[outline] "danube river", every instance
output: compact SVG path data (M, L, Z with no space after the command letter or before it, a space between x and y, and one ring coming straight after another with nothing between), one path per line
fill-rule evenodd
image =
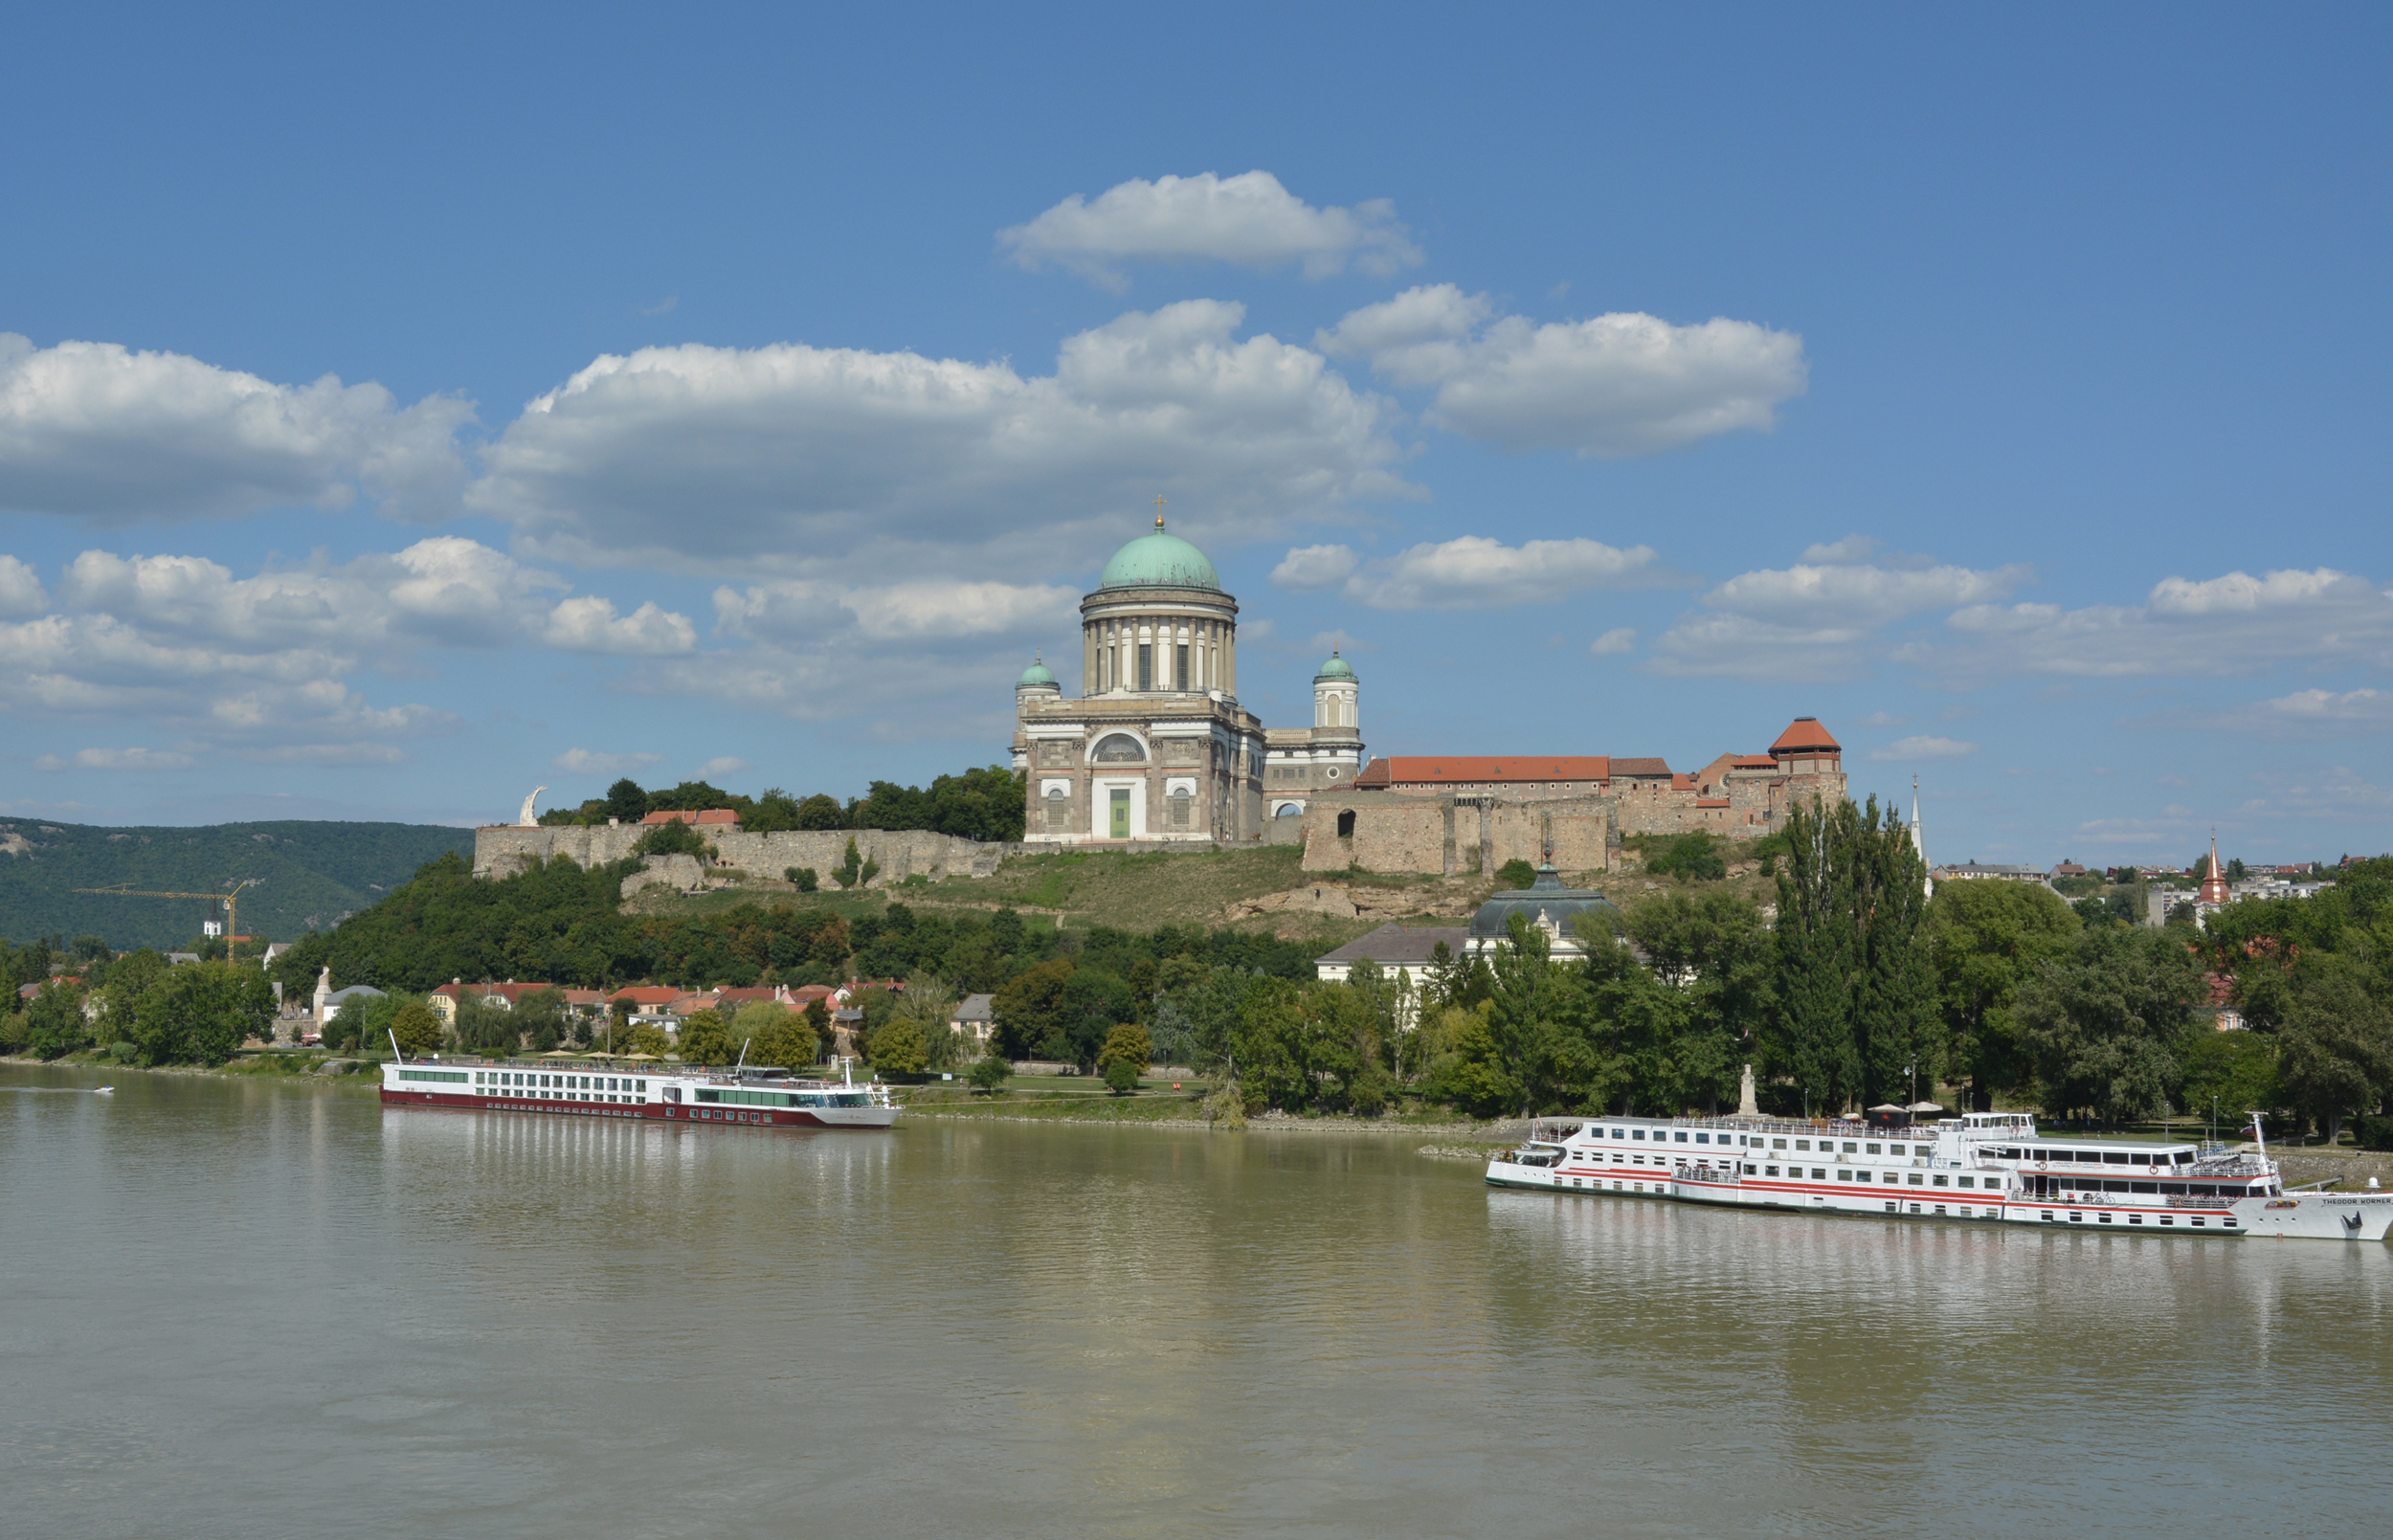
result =
M2382 1455L2393 1417L2393 1250L2381 1246L2152 1239L1711 1212L1487 1190L1475 1166L1420 1157L1418 1137L1164 1131L925 1121L883 1134L796 1134L384 1108L354 1090L125 1073L104 1098L88 1072L0 1069L0 1513L20 1536L1466 1535L2216 1535L2384 1533L2389 1510Z

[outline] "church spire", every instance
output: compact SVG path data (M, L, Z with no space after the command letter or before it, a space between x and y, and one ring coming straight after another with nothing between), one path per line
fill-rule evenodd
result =
M1912 806L1909 831L1915 853L1921 860L1923 868L1927 866L1918 797L1918 777L1914 772ZM1935 886L1933 876L1923 876L1923 889L1925 897L1933 899Z

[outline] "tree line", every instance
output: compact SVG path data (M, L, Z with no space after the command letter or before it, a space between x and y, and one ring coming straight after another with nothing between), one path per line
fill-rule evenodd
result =
M1004 767L994 766L937 776L927 789L880 780L870 781L865 797L841 800L821 792L802 797L774 787L754 797L724 791L703 781L684 781L668 790L646 791L629 776L615 781L603 795L570 808L554 808L539 816L543 825L604 825L611 818L633 825L654 812L730 809L739 813L742 829L750 832L871 830L895 831L924 830L987 841L1019 841L1024 835L1025 808L1023 778Z
M1662 1113L1733 1106L1741 1065L1753 1063L1769 1111L1810 1115L1955 1092L1971 1106L2032 1105L2053 1118L2105 1123L2262 1109L2334 1131L2351 1116L2382 1119L2393 1078L2393 859L2352 863L2315 899L2241 901L2196 927L2134 926L2029 883L1949 881L1927 897L1924 867L1897 817L1874 802L1796 810L1774 846L1775 904L1753 904L1690 872L1668 890L1586 924L1583 958L1557 960L1540 932L1516 932L1481 956L1438 958L1418 989L1364 966L1340 984L1314 978L1313 947L1229 927L1066 931L1014 912L917 910L900 902L858 918L787 900L690 916L625 916L616 899L627 865L586 870L560 859L499 882L477 881L458 857L432 861L380 904L292 949L276 965L287 987L311 991L318 969L392 993L391 1014L442 982L513 978L596 989L647 979L689 988L904 979L906 991L864 990L861 1049L893 1074L971 1068L981 1051L946 1030L957 997L994 994L994 1058L1060 1060L1095 1072L1120 1060L1131 1027L1152 1059L1216 1074L1256 1106L1371 1112L1406 1098L1490 1114L1604 1108ZM167 1021L171 1012L140 1006L164 973L112 989L109 968L94 964L85 986L50 988L10 1019L11 1044L141 1041L174 1054L177 1030L78 1039L64 1004L98 991L108 1021ZM758 1016L724 1039L811 1060L828 1047L828 1019L808 1036ZM576 1025L535 1002L504 1023L515 1045L575 1040ZM65 943L0 955L45 980ZM710 1023L699 1022L682 1057L717 1049ZM2211 1031L2218 1011L2239 1012L2250 1031Z

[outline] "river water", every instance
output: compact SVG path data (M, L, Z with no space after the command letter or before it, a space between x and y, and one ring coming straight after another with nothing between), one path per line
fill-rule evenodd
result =
M924 1121L883 1134L795 1134L395 1109L335 1088L125 1073L112 1098L77 1093L95 1074L4 1068L0 1088L0 1529L18 1535L1760 1535L1919 1530L2011 1535L2382 1534L2393 1529L2382 1453L2393 1420L2393 1248L2248 1240L2183 1240L1722 1212L1487 1190L1474 1166L1419 1156L1417 1137L1198 1132Z

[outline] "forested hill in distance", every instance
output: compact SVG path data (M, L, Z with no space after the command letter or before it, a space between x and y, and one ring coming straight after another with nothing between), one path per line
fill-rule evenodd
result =
M243 934L284 942L334 926L345 915L369 908L427 862L453 852L471 858L474 836L468 829L379 822L278 821L190 827L107 827L0 818L0 935L20 946L42 936L97 935L116 949L180 948L201 934L204 921L222 918L220 908L200 900L113 897L74 890L121 885L149 891L219 892L244 878L259 880L240 894L238 921Z

